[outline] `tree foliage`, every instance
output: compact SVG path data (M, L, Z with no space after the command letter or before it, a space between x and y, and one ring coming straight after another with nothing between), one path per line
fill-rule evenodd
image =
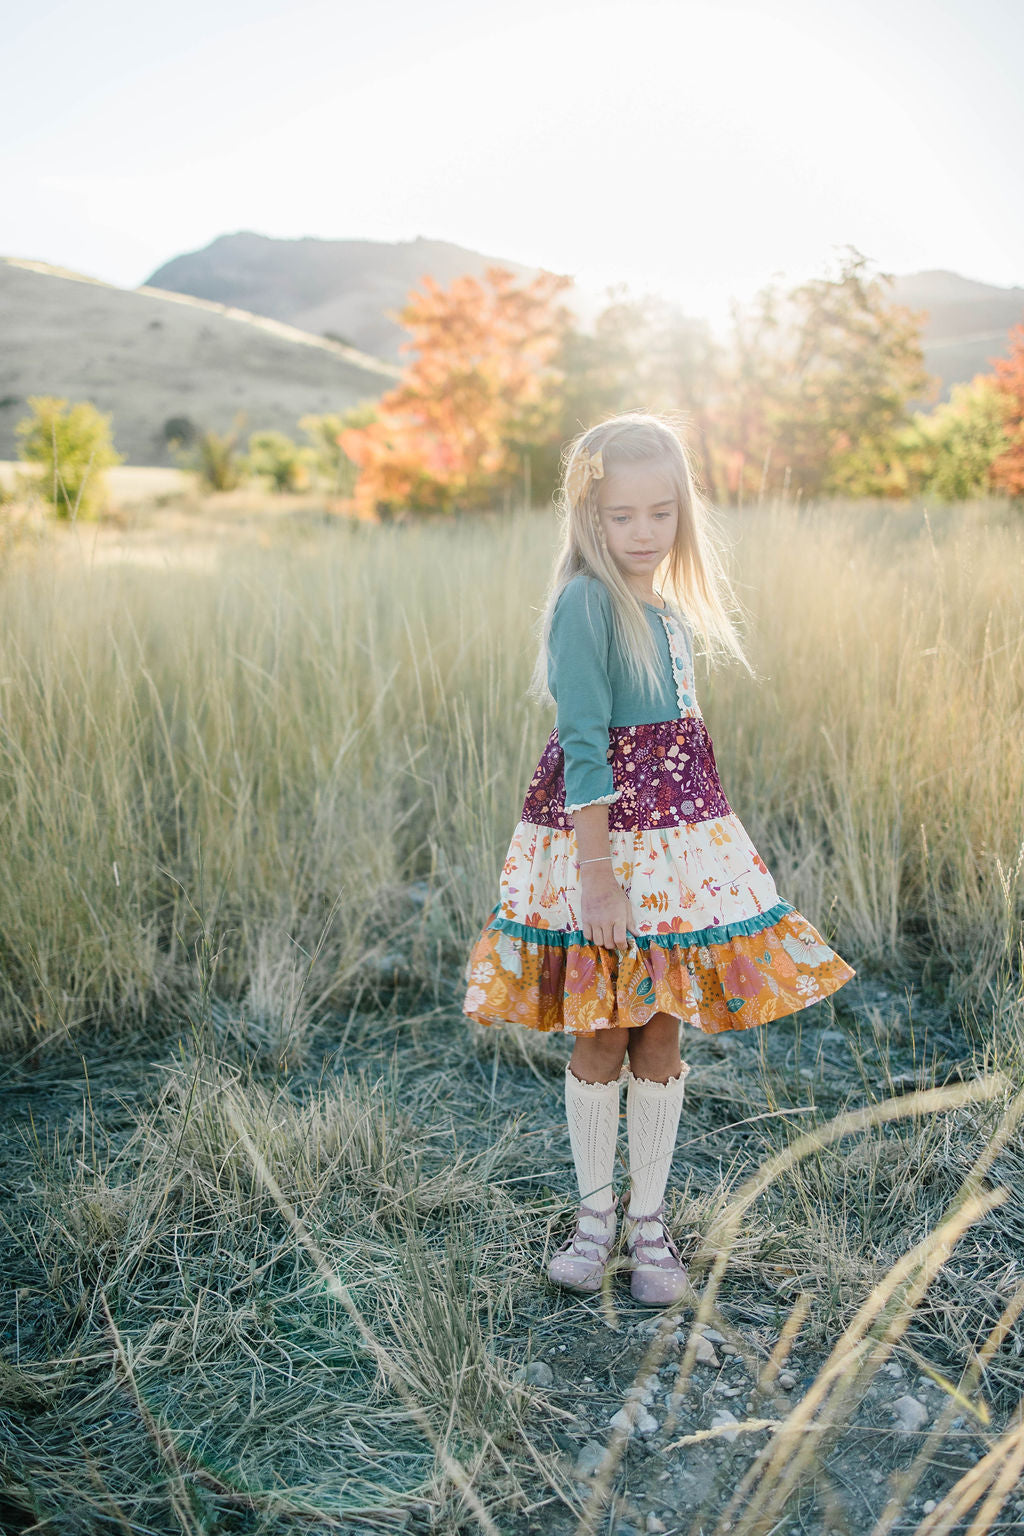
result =
M490 266L481 280L469 275L456 279L446 291L427 276L397 317L411 334L403 349L414 354L398 386L380 399L376 419L365 426L344 428L338 435L339 445L360 471L355 491L356 509L364 515L393 515L407 508L445 511L490 503L496 494L519 478L525 451L550 437L557 419L560 376L554 362L569 316L557 298L571 280L546 273L522 283L504 268Z
M313 470L316 477L332 496L351 497L354 491L358 472L357 467L342 449L340 439L341 433L351 428L365 428L377 418L377 404L372 402L354 407L343 413L312 414L301 417L298 425L310 440Z
M238 412L231 430L222 434L212 429L194 430L190 443L179 439L169 444L174 452L180 467L196 475L200 485L207 490L217 492L228 491L238 488L249 473L249 462L239 447L241 433L245 422L245 412Z
M927 495L950 501L968 499L986 494L993 488L992 465L1006 444L1003 403L994 377L978 374L972 381L953 386L949 400L928 414L918 413L896 439L896 450L891 469L891 494Z
M1006 442L1003 449L993 462L991 475L993 486L1015 497L1024 496L1024 324L1017 324L1009 332L1009 357L994 359L996 384L1001 401Z
M457 280L445 291L427 277L398 316L411 335L403 350L413 355L399 384L358 418L307 418L311 435L331 438L332 471L340 486L352 476L356 508L366 517L491 504L527 469L537 499L547 499L556 484L561 446L578 431L624 409L668 411L684 418L700 481L713 500L739 502L777 493L799 496L972 496L996 487L1024 493L1024 326L1018 327L1010 356L997 362L997 373L955 388L950 401L928 414L918 407L937 393L924 365L920 314L890 301L891 279L852 246L844 248L828 273L795 286L767 285L749 307L734 306L731 339L724 345L677 304L613 289L591 326L574 323L560 296L570 281L547 274L523 284L502 268Z
M924 367L919 315L888 301L889 276L870 273L867 258L848 246L834 274L806 282L783 294L775 284L764 289L747 315L734 310L735 343L722 378L710 428L728 489L737 499L777 488L806 496L829 494L886 494L898 433L909 419L910 402L926 397L935 387Z
M310 479L309 462L312 455L309 449L301 447L285 434L275 430L265 430L251 434L248 444L248 462L252 472L269 481L275 492L299 492L308 485Z
M99 412L91 402L80 402L70 405L66 399L53 396L30 396L27 402L32 414L17 424L16 433L21 440L20 453L23 461L39 464L43 471L33 485L61 519L95 516L107 503L106 469L124 461L115 449L110 434L110 417Z
M556 439L543 456L542 473L534 476L548 489L555 482L560 444L602 418L621 411L641 409L684 413L692 427L693 446L702 460L704 478L714 495L712 471L707 446L709 410L720 365L719 352L707 322L688 316L679 305L655 296L630 298L622 288L609 290L609 301L596 317L592 329L567 328L555 364L563 379Z

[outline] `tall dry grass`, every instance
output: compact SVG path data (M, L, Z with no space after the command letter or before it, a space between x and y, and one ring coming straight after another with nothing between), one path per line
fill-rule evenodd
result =
M191 993L199 933L216 934L218 989L259 1019L358 998L395 959L409 976L431 981L452 965L495 899L496 876L550 717L524 701L536 613L552 551L552 518L536 514L415 528L326 527L222 540L204 568L189 567L187 540L168 542L163 565L104 560L93 536L12 551L0 578L5 621L0 639L0 796L6 876L0 888L0 1038L14 1046L100 1024L106 1033L180 1009ZM727 519L737 593L751 616L747 640L759 680L734 668L697 679L727 793L787 896L858 966L937 983L968 1007L991 999L1014 966L1024 909L1024 645L1021 516L997 505L951 508L775 505Z
M573 1180L559 1092L564 1041L470 1027L458 1015L460 959L495 897L497 872L550 718L521 699L532 663L530 627L551 552L551 520L535 515L424 528L278 527L133 561L133 543L69 539L11 551L4 573L0 711L5 879L0 888L7 1201L0 1242L13 1302L0 1342L0 1436L8 1474L0 1514L44 1530L502 1532L615 1530L641 1473L630 1438L612 1431L592 1486L573 1475L583 1411L570 1393L528 1388L515 1367L545 1355L587 1368L606 1337L620 1358L633 1313L611 1290L591 1304L549 1295L539 1278L544 1253L561 1234ZM847 1529L838 1446L869 1465L853 1422L884 1363L896 1356L938 1383L947 1401L908 1461L901 1450L871 1535L999 1530L1021 1472L1024 1012L1021 984L1021 533L1008 509L775 506L727 520L758 682L734 669L697 680L727 792L780 885L889 1001L836 1017L809 1056L801 1016L750 1036L689 1038L698 1090L688 1096L669 1199L704 1321L720 1329L749 1364L751 1408L699 1501L680 1505L679 1531L752 1536L796 1528L810 1489L822 1529ZM629 1365L607 1369L602 1422L630 1383L666 1361L689 1427L651 1458L667 1470L720 1441L689 1342L673 1354L674 1309ZM895 999L904 980L974 1032L934 1029L937 1048ZM787 1402L773 1384L790 1349L816 1362L815 1378ZM941 1498L919 1523L910 1503L923 1478L939 1476ZM61 1066L68 1037L83 1050L80 1076Z

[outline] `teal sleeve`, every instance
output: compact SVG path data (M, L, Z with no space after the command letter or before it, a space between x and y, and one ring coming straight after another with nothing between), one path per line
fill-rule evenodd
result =
M611 765L608 760L609 726L612 710L612 690L609 675L609 659L613 630L609 597L597 579L574 578L561 593L552 616L548 645L548 682L557 707L556 728L564 759L565 799L568 812L596 803L612 803L622 792L615 790Z

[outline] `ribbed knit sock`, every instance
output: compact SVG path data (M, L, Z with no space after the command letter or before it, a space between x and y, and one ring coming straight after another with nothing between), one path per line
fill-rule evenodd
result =
M604 1083L588 1083L576 1078L567 1064L565 1074L565 1102L570 1141L581 1202L604 1210L611 1206L613 1197L612 1183L620 1110L619 1079ZM581 1231L590 1236L606 1236L615 1229L616 1218L614 1212L606 1219L583 1217L580 1224Z
M680 1074L666 1083L636 1078L630 1071L627 1081L626 1112L631 1187L628 1214L633 1218L654 1213L662 1203L672 1162L689 1063L684 1063ZM653 1241L662 1234L659 1221L641 1222L634 1235Z

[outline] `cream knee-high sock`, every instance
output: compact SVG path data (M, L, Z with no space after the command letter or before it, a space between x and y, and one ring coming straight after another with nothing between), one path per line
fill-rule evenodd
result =
M588 1083L576 1078L567 1064L565 1072L565 1104L570 1140L581 1201L599 1209L608 1209L613 1197L612 1185L620 1109L619 1079L604 1083Z
M630 1072L627 1079L626 1113L631 1187L628 1214L633 1217L651 1215L662 1203L673 1156L684 1091L684 1081L690 1069L689 1063L684 1063L680 1074L666 1083L637 1078ZM645 1226L639 1231L642 1236L654 1236L654 1228L649 1234Z

